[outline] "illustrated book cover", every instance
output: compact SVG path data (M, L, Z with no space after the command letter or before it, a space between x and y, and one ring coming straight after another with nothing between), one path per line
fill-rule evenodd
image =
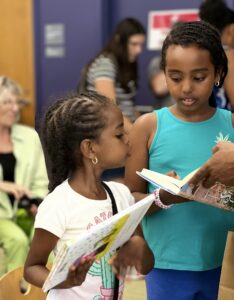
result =
M65 244L61 249L56 256L51 270L42 288L44 292L46 292L60 283L64 281L67 277L69 269L72 264L79 264L79 260L83 257L92 254L98 259L107 253L107 252L116 250L128 241L134 233L138 225L153 202L154 200L154 195L152 194L134 204L94 227L90 230L78 236L76 241L75 241L70 244Z

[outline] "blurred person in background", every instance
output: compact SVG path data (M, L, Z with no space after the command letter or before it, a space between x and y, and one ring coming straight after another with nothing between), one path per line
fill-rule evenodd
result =
M19 200L25 198L29 200L35 197L43 198L47 193L48 181L44 158L40 141L36 131L32 128L17 123L20 117L20 111L25 101L22 100L22 89L16 82L4 76L0 76L0 246L3 251L4 260L1 257L1 272L7 272L19 266L23 265L27 254L29 240L24 231L16 224L16 216ZM36 208L34 204L30 207L32 215L36 213Z
M218 88L218 84L214 89L217 107L228 109L234 112L234 11L226 5L225 1L221 0L205 0L201 5L199 11L199 15L201 19L209 23L215 27L220 33L223 46L228 59L228 73L226 78L224 82L223 88Z
M138 66L137 59L142 52L145 39L145 30L142 24L137 20L133 18L124 18L117 26L109 40L102 50L86 65L82 71L80 80L77 87L78 94L86 90L96 91L116 102L123 114L125 131L128 133L132 127L132 123L139 114L137 112L135 108L135 100L138 84ZM108 180L114 180L122 182L122 179L124 175L124 166L120 168L105 171L103 175L103 179Z
M86 89L89 90L94 90L108 97L118 104L125 118L125 128L128 132L131 126L131 122L135 120L136 116L135 105L135 99L138 83L138 66L137 59L142 52L145 39L145 30L142 24L137 20L133 18L126 18L119 23L107 44L88 64L84 69L78 87L78 91Z
M152 59L149 64L148 69L148 75L149 85L152 92L155 97L155 100L153 104L155 110L156 109L160 109L160 108L172 105L174 102L170 94L168 89L164 72L161 68L160 65L161 60L160 56L157 56Z

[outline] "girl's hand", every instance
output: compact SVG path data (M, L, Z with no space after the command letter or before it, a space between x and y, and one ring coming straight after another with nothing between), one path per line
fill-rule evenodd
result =
M30 198L32 197L32 192L26 188L17 184L16 184L12 182L4 181L0 181L0 191L4 192L8 194L12 194L16 200L18 200L24 195L25 195Z
M73 265L69 268L69 272L67 278L63 283L59 284L56 288L70 288L75 286L79 286L84 282L88 271L93 263L95 259L95 257L93 256L87 256L82 258L81 259L78 265Z
M143 237L138 235L134 235L125 245L121 247L119 251L111 258L109 262L112 266L113 272L117 275L119 279L123 279L125 276L128 268L134 266L138 272L142 274L146 274L153 268L154 264L154 256Z
M176 179L180 179L180 178L175 171L168 171L170 172L166 173L166 175L172 177Z
M190 200L180 196L174 195L162 189L161 188L159 193L161 201L161 202L166 205L177 204L192 201Z
M190 201L190 200L183 197L177 196L170 193L166 191L161 189L160 192L160 198L163 204L168 205L182 203ZM171 171L167 173L166 174L166 175L172 177L176 179L180 179L180 178L175 171Z

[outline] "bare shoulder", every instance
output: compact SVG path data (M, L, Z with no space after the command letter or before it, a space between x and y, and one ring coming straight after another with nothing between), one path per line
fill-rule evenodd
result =
M157 125L156 114L155 112L151 112L143 115L138 118L133 125L130 134L133 139L135 138L138 142L138 144L143 142L145 146L149 147L152 141L154 134L155 134Z
M148 133L149 132L152 132L152 128L155 128L156 124L156 116L155 112L150 112L152 113L148 113L141 116L136 120L133 126L134 129L135 127L138 131L140 129L145 131L146 129Z

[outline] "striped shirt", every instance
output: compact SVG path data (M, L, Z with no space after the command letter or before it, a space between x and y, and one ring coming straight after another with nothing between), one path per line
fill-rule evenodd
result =
M125 116L129 118L131 121L135 121L135 103L134 98L136 94L136 87L134 81L130 81L128 84L129 90L131 92L126 92L121 86L117 79L117 69L116 65L110 57L107 57L101 54L100 56L96 58L90 66L87 75L87 89L95 91L95 84L96 80L104 79L105 80L112 80L115 84L115 88L116 100L119 107Z

